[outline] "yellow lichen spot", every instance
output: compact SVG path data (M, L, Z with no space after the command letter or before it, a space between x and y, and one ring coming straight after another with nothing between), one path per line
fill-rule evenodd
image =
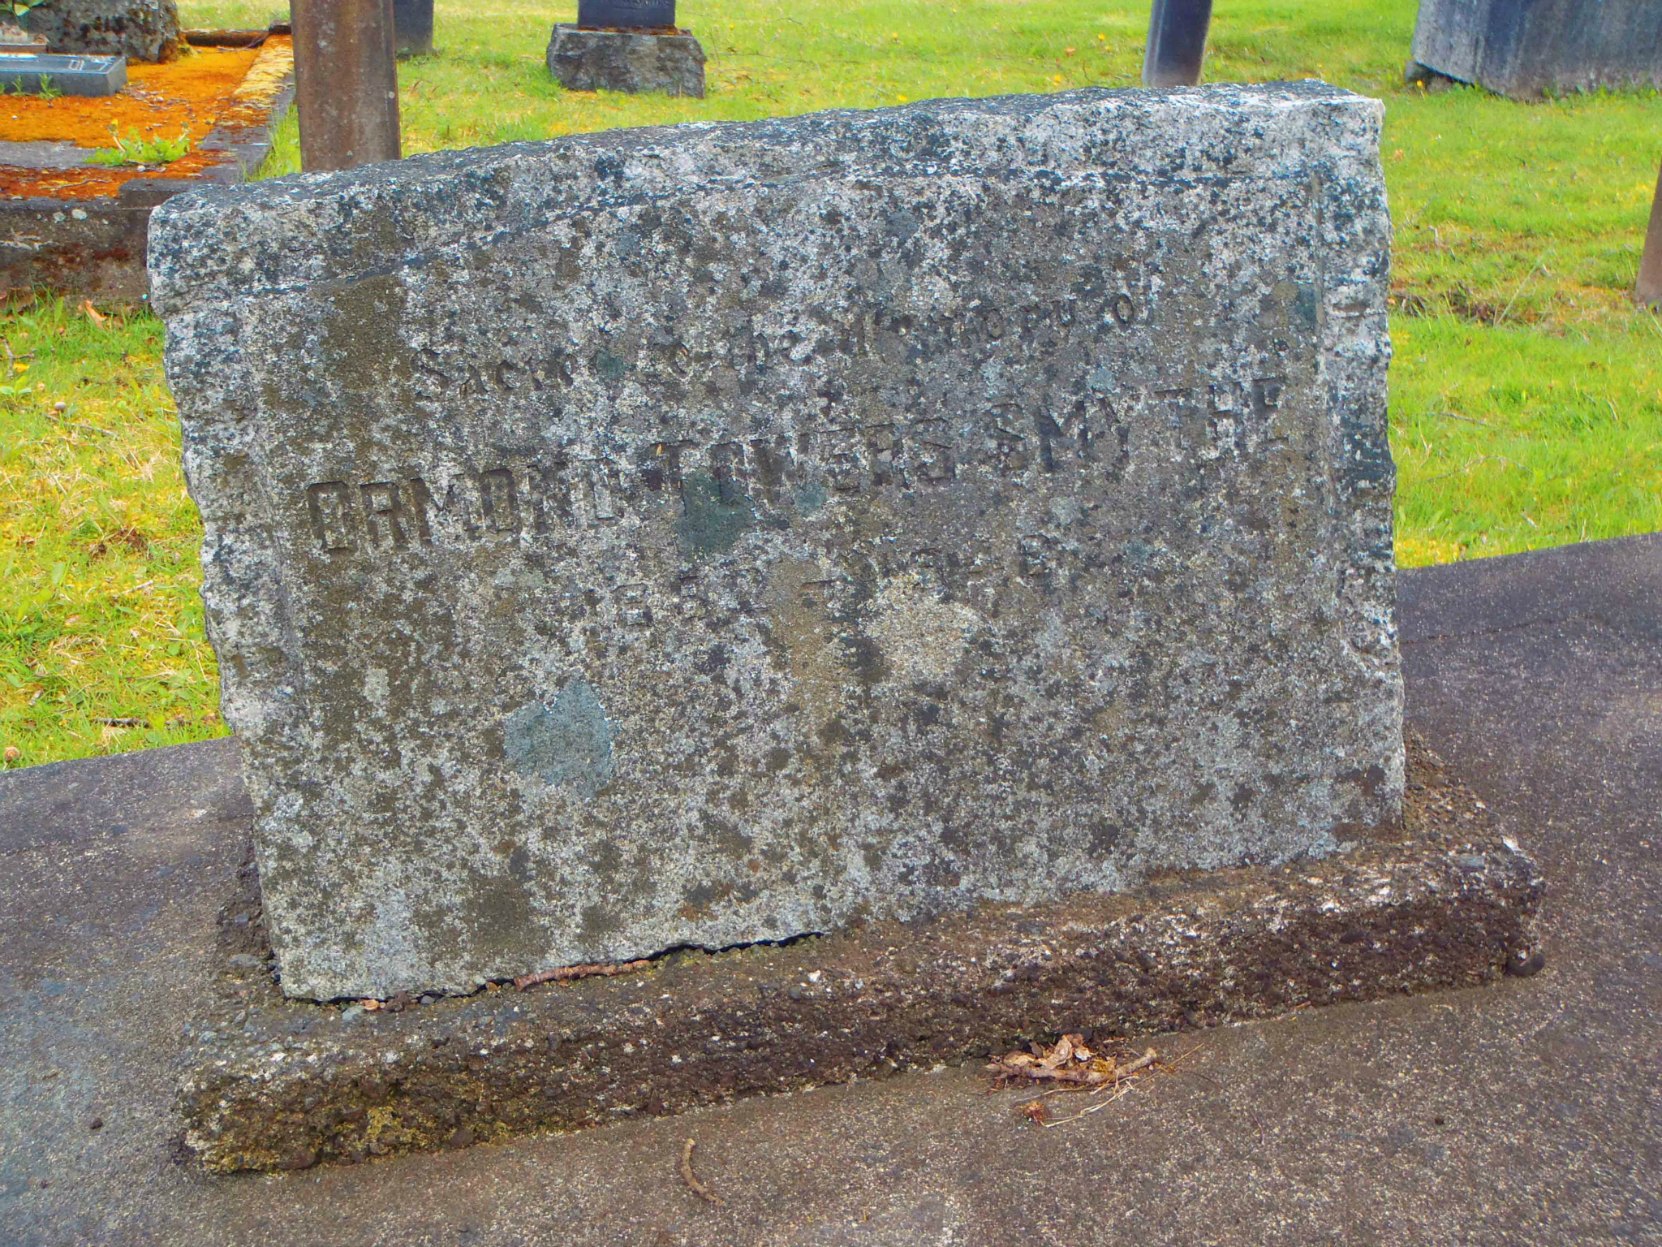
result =
M383 1105L369 1108L367 1112L367 1140L372 1143L380 1142L382 1134L399 1129L398 1115L392 1107Z

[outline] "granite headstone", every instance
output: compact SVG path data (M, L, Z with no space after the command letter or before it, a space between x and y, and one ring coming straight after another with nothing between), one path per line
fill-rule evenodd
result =
M585 28L646 29L674 29L676 21L674 0L579 0L577 26Z
M265 907L288 993L319 998L447 989L554 966L822 932L865 915L900 917L1133 885L1154 871L1317 856L1398 816L1404 779L1385 398L1388 221L1378 158L1379 104L1317 84L1159 92L1086 92L590 135L182 196L157 209L149 256L192 489L206 524L204 598L253 801Z

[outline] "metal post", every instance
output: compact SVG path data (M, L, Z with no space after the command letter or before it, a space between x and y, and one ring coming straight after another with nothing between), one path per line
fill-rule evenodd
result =
M1213 0L1153 0L1153 5L1143 75L1143 85L1150 87L1169 87L1199 84Z
M1657 189L1653 202L1635 295L1641 304L1662 308L1662 170L1659 170Z
M394 32L393 0L291 0L303 170L310 171L342 169L400 157L400 141Z

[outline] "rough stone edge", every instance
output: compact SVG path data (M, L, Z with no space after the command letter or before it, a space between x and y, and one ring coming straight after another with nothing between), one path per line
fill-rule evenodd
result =
M350 282L402 266L459 258L522 233L547 229L550 219L687 193L690 188L818 177L881 176L904 168L914 176L952 175L955 139L973 140L980 156L991 138L1054 147L1057 157L1078 155L1035 137L1033 123L1055 115L1097 111L1094 153L1114 176L1249 177L1298 157L1319 168L1377 157L1380 102L1314 81L1261 85L1226 84L1166 90L1080 90L1053 94L934 100L875 110L834 110L782 118L622 129L478 149L427 153L347 171L301 174L176 198L155 218L151 263L154 299L160 315L224 317L222 304L324 282ZM1179 121L1202 127L1206 141L1181 147ZM1148 140L1172 133L1172 144Z
M222 942L219 958L232 966L208 1024L228 1028L246 1010L248 1032L225 1041L211 1031L184 1060L177 1101L188 1146L210 1172L272 1171L561 1130L975 1058L1064 1032L1123 1037L1275 1016L1293 1008L1471 985L1541 968L1531 923L1544 889L1533 861L1493 824L1481 800L1450 783L1424 749L1416 750L1405 831L1318 862L1172 876L1126 894L1072 897L1037 909L991 905L922 925L873 924L826 937L718 953L678 952L630 975L479 995L359 1014L283 1000L257 955L257 925L241 915L240 942Z

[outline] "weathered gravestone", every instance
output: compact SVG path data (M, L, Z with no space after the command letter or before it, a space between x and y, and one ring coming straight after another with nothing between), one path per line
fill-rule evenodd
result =
M558 23L554 28L545 58L550 72L568 90L606 90L633 93L655 92L700 98L705 95L705 56L700 42L688 31L676 27L675 0L580 0L577 24Z
M434 19L434 0L395 0L393 5L396 49L398 57L433 55Z
M31 8L17 19L25 29L46 39L50 52L127 57L129 61L154 62L169 60L177 55L182 43L176 0L48 0Z
M474 984L543 967L790 936L851 921L1129 886L1161 868L1296 860L1397 816L1403 779L1385 411L1387 217L1377 155L1379 104L1316 84L1160 93L1079 93L583 136L177 198L158 211L149 254L192 488L206 523L204 598L253 799L265 907L288 993L322 998Z
M1656 0L1421 0L1407 75L1412 82L1436 75L1476 84L1514 98L1534 98L1550 91L1662 86L1662 4Z

